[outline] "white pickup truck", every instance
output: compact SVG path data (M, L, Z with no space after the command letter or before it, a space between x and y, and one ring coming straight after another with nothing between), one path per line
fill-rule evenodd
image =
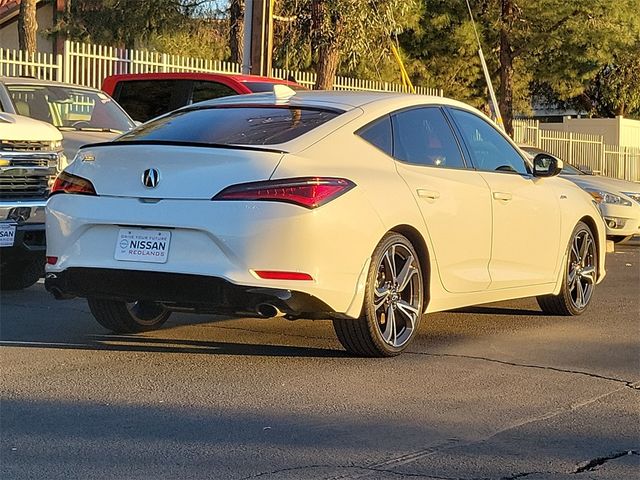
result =
M47 123L29 118L0 111L0 290L13 290L27 288L36 282L44 272L45 256L45 224L44 211L50 187L65 159L62 150L62 136L58 129Z

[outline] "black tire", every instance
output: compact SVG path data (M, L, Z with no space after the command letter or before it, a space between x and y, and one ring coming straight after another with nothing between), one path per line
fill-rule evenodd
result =
M609 236L608 239L612 240L615 244L623 243L629 240L633 237L632 235L628 236L624 236L618 235L620 236Z
M598 272L598 254L593 233L585 223L579 222L574 229L567 250L567 257L563 275L562 287L558 295L546 295L537 297L537 301L543 312L552 315L575 316L584 313L590 304Z
M367 280L362 315L357 319L334 319L333 324L338 340L349 353L359 356L372 357L387 357L396 356L406 349L415 336L419 325L423 310L423 274L418 256L413 246L406 237L390 231L382 239L372 254Z
M3 265L0 271L0 290L5 291L25 289L35 284L44 274L44 260L40 258L34 258L22 263L15 263Z
M100 325L116 333L137 333L156 329L166 322L171 314L171 312L162 306L152 302L136 302L131 304L121 301L90 298L87 300L90 309L93 315Z

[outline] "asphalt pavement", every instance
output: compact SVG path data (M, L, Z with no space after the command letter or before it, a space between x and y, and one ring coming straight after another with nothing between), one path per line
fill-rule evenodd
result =
M174 314L162 330L138 335L111 335L94 321L84 300L55 301L40 284L21 292L2 293L0 301L0 479L262 479L267 480L328 479L553 480L631 480L640 478L640 240L607 254L608 277L596 290L590 310L581 317L544 316L532 298L426 315L410 351L394 359L350 358L339 346L329 322L242 319Z

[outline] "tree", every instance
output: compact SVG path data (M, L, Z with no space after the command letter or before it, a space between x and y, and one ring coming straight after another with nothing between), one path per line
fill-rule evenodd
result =
M70 8L64 21L56 29L66 31L67 37L83 40L87 40L110 45L117 44L129 48L134 48L137 42L144 41L155 35L182 29L200 5L201 0L73 0Z
M546 82L557 95L565 98L582 92L604 64L618 51L628 45L639 26L637 20L638 0L622 0L615 2L600 0L585 2L581 0L540 0L518 3L514 0L501 0L501 8L499 20L500 30L500 105L508 134L512 134L513 101L511 96L514 77L513 65L516 59L524 59L527 65L531 65L535 80Z
M244 23L245 0L230 0L229 13L230 24L229 33L229 45L231 53L230 61L238 63L243 63L243 57Z
M389 54L389 43L392 39L392 35L400 32L408 26L417 24L420 10L419 0L284 0L281 6L282 15L289 17L295 16L297 20L293 28L298 31L286 44L289 49L292 41L296 42L295 50L303 52L309 47L311 54L309 59L317 72L316 89L332 89L334 78L341 65L353 69L359 63L368 61L374 64L380 61L381 57Z
M440 88L449 96L480 106L486 102L485 88L473 27L469 19L464 1L448 2L428 1L425 10L417 26L399 36L400 44L408 56L407 69L414 82L435 88ZM492 56L488 58L491 64Z
M35 53L37 49L37 31L38 27L36 15L36 6L37 0L22 0L20 3L18 22L18 35L19 49L26 51L31 54Z
M583 94L577 99L582 106L592 113L605 117L611 117L620 115L625 116L640 117L640 40L634 47L617 55L613 62L603 67Z
M558 97L567 99L582 93L603 66L635 39L640 28L637 14L638 0L622 0L615 2L596 0L585 2L581 0L484 0L471 3L489 66L497 82L500 107L507 131L512 134L512 117L520 101L530 97L530 83L543 84ZM477 67L475 40L468 32L469 15L463 2L443 2L439 0L425 0L425 14L419 28L403 37L403 44L409 53L429 63L438 65L446 78L460 79L470 95L476 98L484 96L481 73ZM438 32L454 32L454 37L436 37Z

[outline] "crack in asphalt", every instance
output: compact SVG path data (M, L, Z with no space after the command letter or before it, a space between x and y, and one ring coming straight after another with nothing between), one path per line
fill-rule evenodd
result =
M577 464L575 469L570 473L574 474L578 474L586 472L593 471L598 467L603 465L608 462L628 455L640 455L640 451L636 450L626 450L615 452L603 457L597 457Z
M514 480L526 477L527 476L537 474L554 474L558 472L544 471L532 471L534 472L529 472L519 473L508 476L504 476L499 479L502 480Z
M627 387L618 387L617 389L597 396L585 401L571 405L567 408L560 408L535 417L526 419L504 427L480 439L463 442L455 438L450 439L442 443L383 462L372 465L367 469L387 471L381 467L398 467L432 455L440 453L456 448L465 448L486 442L503 433L529 424L534 422L543 421L591 404L613 394L624 390ZM532 472L523 472L501 477L500 480L515 480L536 474L558 474L562 472L548 471L534 471ZM355 478L361 478L367 476L367 471L357 475L340 475L336 477L330 477L325 480L349 480ZM479 478L475 477L473 478L454 478L446 480L491 480L486 477ZM406 476L416 476L416 474L409 474L405 473ZM424 478L433 478L426 475Z
M321 468L342 469L357 470L362 471L362 475L355 477L348 474L334 478L343 478L347 479L360 477L372 472L381 473L387 473L399 476L437 480L491 480L485 477L479 478L471 478L451 477L437 476L425 474L406 472L400 472L388 469L369 467L354 465L340 465L318 464L309 465L294 467L289 467L267 472L263 472L244 477L238 480L249 480L269 475L273 475L281 473Z
M499 364L524 368L528 368L553 371L563 373L576 374L598 379L610 381L623 384L625 387L640 391L640 381L631 381L578 370L563 369L558 367L530 364L525 364L496 359L487 357L457 354L438 353L418 352L406 352L405 354L419 355L423 356L459 358L484 361Z

